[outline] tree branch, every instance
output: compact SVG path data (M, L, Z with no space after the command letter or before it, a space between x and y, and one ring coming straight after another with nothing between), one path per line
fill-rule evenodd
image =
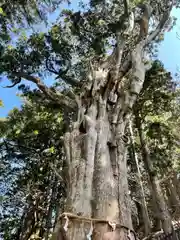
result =
M144 47L147 46L150 42L156 38L156 37L161 31L169 17L172 7L172 5L163 15L163 16L160 22L155 31L150 34L150 35L147 39L142 41L137 44L136 48L140 45L138 44L143 44L140 46ZM121 78L127 73L131 66L131 53L129 53L126 60L125 61L121 67L120 71L120 75L119 77Z
M134 18L134 14L132 11L129 16L128 22L129 20L129 25L127 29L124 31L124 35L130 35L134 28L134 20L135 22Z
M11 85L6 86L2 88L12 88L21 82L21 79L19 79L16 81Z
M63 180L62 176L61 176L53 165L54 164L50 163L50 167L54 172L59 179L59 180L63 181Z
M161 20L155 31L151 33L149 37L145 40L143 46L147 46L150 42L156 38L163 28L170 15L170 14L172 7L172 5L163 15Z
M58 93L52 90L45 85L39 78L28 74L23 72L14 72L10 75L26 79L27 80L36 84L37 86L45 95L47 97L51 100L54 101L60 105L64 105L65 107L72 108L72 109L76 108L76 102L68 97L60 93Z
M67 71L68 73L69 67L68 67L64 70L62 70L56 71L54 67L52 66L54 65L49 66L48 63L48 61L50 61L48 57L47 57L45 61L46 67L48 71L56 75L57 75L56 79L61 79L67 83L68 84L72 86L77 86L79 82L76 80L66 75Z
M9 142L8 142L5 140L3 140L5 145L9 145L13 147L23 148L29 150L33 151L33 152L37 153L37 149L33 148L18 144L13 143L13 144Z
M121 35L121 30L120 26L124 26L123 25L122 23L126 20L124 19L128 18L129 24L128 30L127 28L125 31L126 32L124 35L129 35L129 33L133 30L134 26L134 16L133 12L132 12L129 17L129 0L123 0L124 8L124 13L120 16L119 21L119 25L118 29L116 26L115 37L116 35L116 45L115 45L112 53L101 65L101 67L105 69L106 68L110 66L114 68L115 68L116 76L117 77L119 70L121 62L121 60L125 43L124 38L122 34Z
M59 74L56 78L57 79L61 79L68 84L74 87L78 86L79 83L80 82L74 79L69 76L64 75L63 77L63 74Z
M53 66L53 69L49 67L48 63L49 59L48 56L45 61L46 67L48 71L54 74L58 75L58 73L54 68Z
M125 16L128 16L129 14L129 0L123 0L124 8L124 12Z

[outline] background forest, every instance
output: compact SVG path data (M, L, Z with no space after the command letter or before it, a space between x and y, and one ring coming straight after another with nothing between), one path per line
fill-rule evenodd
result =
M92 0L88 2L71 3L58 0L50 0L38 1L30 0L4 1L0 0L0 69L1 87L11 88L18 87L18 95L21 100L22 104L19 108L13 108L6 117L0 120L0 239L11 240L50 239L58 223L59 216L65 211L70 187L67 178L67 147L64 143L67 138L68 129L75 129L75 123L79 123L78 128L78 136L83 142L89 141L83 137L88 134L87 129L91 129L89 123L82 124L83 120L79 118L83 108L80 101L76 96L80 96L86 109L82 115L86 117L92 103L89 99L95 99L102 89L97 87L90 88L87 81L88 73L92 73L88 80L94 77L92 69L105 59L112 55L118 44L115 40L119 32L123 33L125 37L121 62L127 62L129 52L133 51L138 37L140 12L136 11L138 4L147 3L155 8L148 26L156 36L147 38L147 43L143 45L144 51L143 62L146 67L145 76L131 107L131 115L124 126L123 141L127 149L126 155L127 179L128 189L121 184L122 195L128 195L127 206L130 216L127 221L130 227L129 219L131 218L133 228L140 239L162 230L167 234L174 223L179 221L180 215L180 105L179 71L175 76L164 67L163 63L158 58L158 50L160 45L164 40L164 34L175 26L176 18L170 15L172 8L179 7L179 1L140 1L136 0L126 1L118 1ZM122 24L125 18L130 19L130 11L138 15L132 34L125 34L128 23ZM121 90L129 91L129 84L124 83L131 78L131 70L126 70L126 74L113 77L122 80ZM79 215L88 215L92 217L99 217L100 213L85 214L77 212L80 207L75 206L71 208ZM116 102L107 97L108 107L109 113ZM159 16L164 16L164 12L169 13L163 26L160 22ZM91 171L90 164L86 184L90 186ZM109 153L113 148L118 148L114 142L107 141L110 146ZM104 63L103 68L110 69L113 62ZM92 95L80 95L91 88ZM121 173L114 170L112 165L114 179ZM92 147L89 154L87 147L86 161L93 152ZM95 194L97 207L101 198ZM78 149L77 145L72 142L72 149ZM126 99L120 104L126 107ZM101 114L101 107L99 107L97 116ZM1 100L1 108L6 107ZM105 195L108 188L103 187ZM124 7L128 12L127 17L124 11ZM71 153L77 159L79 155ZM84 191L88 195L87 185ZM73 202L78 201L76 195ZM122 224L127 225L124 219ZM160 27L159 31L153 30ZM75 237L70 239L82 239ZM82 175L80 170L77 174ZM102 176L99 174L100 181Z

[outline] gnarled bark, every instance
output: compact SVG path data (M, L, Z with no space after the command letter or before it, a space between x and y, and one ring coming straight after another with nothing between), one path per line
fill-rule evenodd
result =
M64 137L66 157L68 169L68 194L65 209L68 212L88 218L99 219L99 223L92 220L94 226L93 239L108 239L112 233L108 229L108 222L115 222L120 225L124 225L126 228L117 228L112 239L118 239L121 234L123 240L128 233L127 229L133 230L132 223L130 205L130 197L128 192L127 168L126 159L127 145L126 128L131 112L132 107L136 99L137 95L141 90L145 75L145 69L141 59L142 49L140 44L132 54L132 71L127 80L128 91L124 89L124 83L120 86L119 95L115 97L115 92L111 92L111 96L114 94L115 103L110 102L109 95L110 97L109 81L113 82L109 77L109 72L102 69L92 73L93 79L91 87L85 92L86 96L90 94L90 101L83 105L83 96L80 96L82 105L79 111L84 111L81 118L75 123L71 132L67 132ZM70 218L69 227L67 233L68 239L84 239L90 228L91 222L78 221L74 218ZM57 239L58 229L56 234L54 234L54 239ZM100 223L103 220L105 224Z

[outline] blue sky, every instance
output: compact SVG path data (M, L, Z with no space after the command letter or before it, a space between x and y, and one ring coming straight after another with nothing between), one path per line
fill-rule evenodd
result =
M159 49L159 58L164 64L166 69L174 74L177 70L177 67L180 66L180 41L177 37L177 32L179 32L180 34L180 17L178 17L178 15L180 16L180 10L179 10L174 9L172 14L178 18L177 23L177 24L173 29L171 32L167 32L165 35L165 39L161 44L160 48ZM18 91L17 87L16 87L9 89L1 87L9 84L5 81L4 81L0 83L0 99L2 99L4 104L4 108L0 108L0 117L4 117L7 115L9 111L15 107L20 107L21 103L20 99L17 95ZM58 16L59 10L57 10L54 14L49 16L49 22L53 22L56 18ZM49 86L53 81L53 79L46 79L46 84L47 82ZM71 7L76 8L77 10L78 6L75 2ZM42 26L37 26L37 29L41 29L42 31ZM28 84L26 80L26 85Z
M163 62L166 69L174 74L177 70L177 67L180 67L180 41L177 37L177 33L179 33L180 35L180 9L174 9L171 14L177 18L177 23L175 27L174 27L172 31L166 33L165 35L165 39L161 44L159 51L159 59Z

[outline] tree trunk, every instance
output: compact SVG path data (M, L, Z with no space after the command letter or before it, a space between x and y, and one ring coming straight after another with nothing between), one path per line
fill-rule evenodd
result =
M178 207L179 209L180 203L178 196L178 195L174 186L173 185L172 180L171 180L169 181L168 182L168 186L170 190L171 194L171 200L174 207L177 208Z
M154 203L157 207L158 212L156 212L157 218L161 219L162 227L165 233L171 233L172 231L171 217L170 217L167 205L164 198L163 193L161 189L159 181L156 176L153 170L153 166L150 158L149 151L149 150L145 141L145 138L142 127L141 120L138 114L136 114L136 124L138 131L140 139L141 145L142 155L143 161L149 177L150 191L151 189L152 196L154 199Z
M178 178L177 177L177 173L174 171L172 179L172 183L174 187L176 190L177 196L178 194L178 199L180 199L180 182Z
M161 219L159 215L160 213L159 214L159 209L156 201L156 197L154 196L152 196L151 202L152 206L152 210L153 224L153 232L160 231L162 228ZM152 194L152 189L151 192Z
M28 240L33 232L33 229L36 222L35 219L34 215L35 210L31 194L30 197L29 195L27 199L28 205L28 206L29 207L25 208L23 217L21 225L21 229L20 234L18 237L18 239L23 240Z
M44 212L42 208L41 210L41 206L43 206L44 197L42 193L43 192L35 192L37 193L31 192L27 198L27 206L24 210L24 213L22 217L21 228L19 232L19 236L16 237L20 240L26 240L35 239L33 238L41 239L41 238L43 234L44 226L43 227Z
M133 240L134 238L131 216L130 203L130 198L128 188L126 155L127 149L126 125L129 120L131 110L137 96L141 90L145 75L145 70L142 61L142 49L139 44L132 54L132 60L133 64L131 76L129 79L122 80L117 95L115 93L112 86L116 81L109 78L109 71L100 68L98 71L93 71L91 77L93 80L80 97L80 101L79 113L83 112L82 119L78 118L71 131L66 133L64 137L65 149L68 172L68 184L67 197L65 209L69 213L63 215L67 219L64 229L57 226L52 239L58 239L58 235L62 235L68 223L68 229L66 233L69 239L76 239L81 240L85 239L89 231L91 232L93 226L92 240L107 239L124 239L129 235ZM110 222L115 222L117 225L116 231ZM129 90L125 89L125 84L127 84ZM90 95L88 103L86 97Z
M110 146L110 123L106 108L106 101L100 99L98 106L95 102L90 108L85 116L86 134L81 133L75 128L71 133L67 133L65 137L66 151L70 157L68 160L70 168L69 172L70 182L68 191L69 193L66 206L66 211L71 213L90 218L100 219L108 221L114 221L132 230L131 213L129 203L128 188L126 162L126 149L125 144L121 137L124 134L126 122L122 122L118 126L119 133L115 136L116 140L116 146ZM70 239L84 239L85 231L84 223L78 224L75 219L73 223L73 228L67 231ZM101 226L102 224L95 225L96 232L93 239L101 239L107 230L107 226ZM89 221L89 229L90 227L91 221ZM76 227L80 230L77 232Z
M136 164L137 172L139 187L139 191L138 191L140 195L140 211L142 215L142 219L144 227L145 233L145 235L149 235L149 234L151 231L151 225L148 212L147 207L145 196L142 180L141 172L139 167L139 163L135 148L134 143L134 139L132 127L131 121L130 120L129 127L130 134L131 140L131 146L133 154L133 158L134 158Z
M56 176L52 176L54 177L51 177L51 185L48 187L52 187L51 188L47 197L49 198L48 200L47 209L47 213L45 226L45 230L46 230L43 236L44 238L44 240L48 240L49 238L50 232L51 232L53 228L53 224L52 220L53 216L53 210L55 205L55 201L57 194L57 180Z
M179 218L179 216L180 210L179 212L180 201L178 195L176 191L176 189L173 185L173 183L171 179L169 179L165 184L168 197L169 202L170 204L170 208L172 212L172 215L173 219Z

